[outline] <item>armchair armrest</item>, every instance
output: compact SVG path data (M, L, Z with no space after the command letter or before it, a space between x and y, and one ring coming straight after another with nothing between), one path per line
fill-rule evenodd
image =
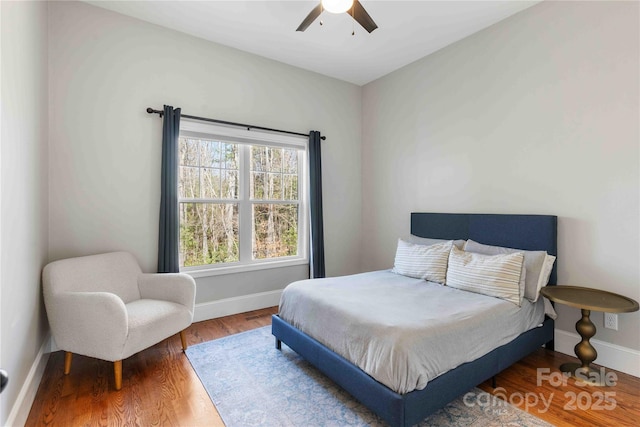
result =
M60 348L67 351L111 361L120 360L128 332L128 316L124 302L117 295L107 292L59 292L45 295L46 307L54 339Z
M150 299L157 299L174 302L186 306L193 315L195 300L195 296L196 286L195 281L191 276L181 273L157 273L153 274L140 274L138 277L138 284L141 298Z

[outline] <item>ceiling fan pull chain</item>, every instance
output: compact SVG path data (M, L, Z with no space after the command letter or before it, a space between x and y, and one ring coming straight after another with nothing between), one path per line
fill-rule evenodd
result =
M352 36L355 36L355 24L354 11L355 7L353 5L351 9L352 23Z

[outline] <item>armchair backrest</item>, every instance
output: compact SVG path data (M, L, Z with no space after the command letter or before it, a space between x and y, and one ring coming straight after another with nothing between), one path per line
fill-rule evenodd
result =
M43 269L43 285L45 293L54 294L58 292L72 291L81 292L109 292L117 295L126 303L140 299L140 294L138 286L138 277L142 272L134 256L126 252L113 252L102 254L66 259L52 262Z

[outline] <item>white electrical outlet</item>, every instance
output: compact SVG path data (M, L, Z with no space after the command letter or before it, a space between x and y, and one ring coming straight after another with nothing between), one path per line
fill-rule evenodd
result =
M609 329L618 330L618 314L608 313L604 312L604 327Z

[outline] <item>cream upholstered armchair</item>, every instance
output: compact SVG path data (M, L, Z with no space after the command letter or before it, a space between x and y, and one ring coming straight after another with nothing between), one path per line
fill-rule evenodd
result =
M173 334L180 333L183 350L187 348L184 330L192 323L195 303L195 281L187 274L143 274L133 255L124 251L102 254L55 261L46 266L43 271L43 289L45 305L53 336L59 348L65 351L65 374L69 373L73 353L114 362L115 388L120 390L122 382L122 360L165 339Z

